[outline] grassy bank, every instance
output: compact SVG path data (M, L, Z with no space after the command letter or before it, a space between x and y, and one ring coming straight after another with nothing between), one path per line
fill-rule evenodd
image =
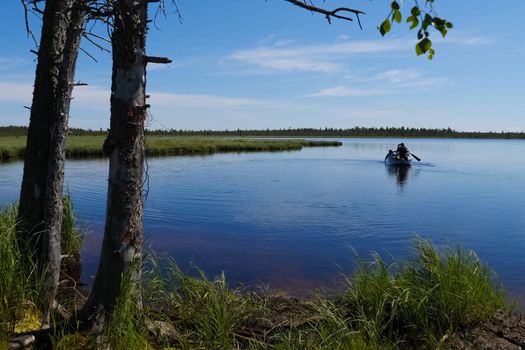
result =
M243 152L299 150L306 147L341 146L341 141L313 141L294 139L265 140L261 139L238 139L214 137L186 137L164 136L148 136L146 142L147 154L151 156L184 155L212 154L222 152ZM95 157L104 157L102 146L105 140L105 136L70 136L67 141L66 156L70 158ZM10 136L8 137L0 137L0 161L22 158L24 153L26 140L25 136Z
M483 266L473 252L459 249L436 249L429 241L417 240L413 258L398 261L387 265L379 256L372 262L360 262L354 274L346 278L339 291L332 293L314 293L306 300L300 301L281 298L265 293L245 293L229 290L224 274L211 281L200 271L190 276L182 272L174 262L169 263L167 272L161 274L155 271L144 274L148 280L144 291L147 319L167 322L173 329L171 339L162 339L167 345L185 349L417 349L447 348L458 329L487 319L497 311L506 308L502 288L494 282L494 274Z
M3 349L2 342L10 333L23 331L38 326L41 320L36 309L41 289L41 284L35 270L35 267L22 258L19 248L16 243L16 227L17 206L13 205L6 208L0 209L0 277L0 324L0 349ZM67 268L71 268L70 257L78 256L83 240L83 235L78 229L74 218L72 201L70 196L66 196L63 200L62 238L61 252L65 257L62 262L68 264Z
M107 324L104 340L113 349L302 349L447 349L459 330L487 319L499 310L506 310L503 288L495 282L493 272L481 263L473 252L459 249L438 249L426 240L416 240L412 257L387 264L378 256L371 262L359 261L354 273L346 277L337 291L312 293L308 299L299 300L276 296L267 291L249 292L229 289L225 275L210 279L198 269L189 274L182 271L173 260L150 259L143 270L144 285L137 291L129 279L124 278L124 292ZM15 331L27 326L28 320L38 320L33 311L39 288L31 280L31 272L20 267L20 256L14 238L15 209L11 207L0 212L0 293L0 342ZM81 334L55 336L55 349L76 349L89 348L95 341ZM63 245L65 251L78 248L78 234L70 234L72 243ZM142 304L137 301L142 297Z

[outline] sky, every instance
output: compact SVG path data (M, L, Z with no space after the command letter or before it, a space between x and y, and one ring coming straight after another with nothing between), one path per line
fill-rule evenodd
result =
M151 107L148 125L150 129L208 129L351 128L355 126L378 127L401 127L450 128L466 131L525 131L525 71L523 63L525 55L525 23L521 15L525 10L525 1L435 0L437 14L453 22L454 27L443 40L437 32L432 33L436 54L432 61L415 54L416 33L409 31L407 23L396 25L384 39L376 28L389 13L389 1L351 1L351 5L367 13L361 17L363 29L353 22L333 20L330 25L323 16L304 11L282 0L176 0L182 16L180 22L173 5L167 5L167 17L157 16L150 26L147 47L148 55L170 57L174 62L168 65L148 65L147 86ZM31 100L35 66L35 43L26 35L23 10L19 1L2 0L0 4L0 33L0 125L28 125ZM89 85L74 88L69 126L96 129L109 128L109 105L111 70L111 55L84 41L82 46L97 62L81 51L77 67L76 80ZM331 9L350 3L342 0L312 0ZM40 21L32 16L31 24L38 37ZM404 0L405 12L412 6L412 0ZM106 28L94 27L94 31L104 35ZM151 6L150 14L155 15L155 8Z

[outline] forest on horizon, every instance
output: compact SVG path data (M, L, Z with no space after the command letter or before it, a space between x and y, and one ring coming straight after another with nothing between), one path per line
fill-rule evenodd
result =
M449 128L436 129L432 128L388 127L356 127L352 128L297 128L275 129L251 129L221 130L148 129L145 130L146 135L167 136L201 136L252 137L405 137L428 138L459 138L482 139L525 139L525 131L516 132L474 131L459 131ZM0 126L0 136L26 136L28 127L23 126ZM70 128L68 133L78 136L94 136L107 135L108 131L101 128L99 130L76 128Z

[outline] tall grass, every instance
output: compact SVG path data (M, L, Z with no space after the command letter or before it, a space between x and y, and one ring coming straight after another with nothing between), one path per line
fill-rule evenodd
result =
M487 319L494 311L506 308L503 289L495 280L493 272L482 264L474 252L458 249L446 249L440 252L428 241L417 240L415 246L417 256L414 260L395 262L388 265L377 255L372 263L361 263L353 276L347 279L348 289L340 301L348 313L348 318L354 329L358 329L372 342L434 348L441 346L460 326Z
M151 156L182 155L189 155L210 154L222 152L247 152L299 150L304 147L342 146L340 141L312 141L297 139L241 139L210 137L172 137L148 136L146 142L147 154ZM105 156L102 149L105 138L104 136L70 136L67 141L66 156L72 158L101 157ZM25 137L16 137L0 137L0 161L4 161L23 157L25 146Z
M41 277L37 272L33 259L24 258L17 243L16 230L16 224L18 208L16 204L0 209L0 345L2 339L6 339L7 335L15 331L21 331L38 328L41 320L36 306L41 292ZM71 196L63 197L62 238L61 243L62 254L79 254L84 234L76 228Z
M11 333L15 330L15 326L25 317L28 310L33 309L38 295L38 291L34 267L27 264L26 260L22 258L21 254L16 241L16 232L15 230L17 209L14 205L0 210L0 341L7 338L7 334Z
M74 213L73 202L71 195L67 195L62 198L63 206L63 210L61 226L61 250L62 254L67 255L72 255L79 254L82 247L83 242L84 238L84 233L78 227Z
M360 261L354 274L345 279L345 288L333 297L317 294L306 301L295 305L275 305L268 297L228 289L224 273L211 280L200 270L193 276L183 273L177 265L171 262L163 277L150 284L157 292L155 298L146 298L145 304L159 312L151 317L160 317L172 323L177 330L176 346L185 349L368 349L425 349L446 348L455 332L461 327L485 320L497 311L506 309L503 288L496 281L494 273L480 262L474 252L457 248L437 250L429 241L417 240L415 244L415 258L397 261L388 264L377 255L372 262ZM288 314L284 310L291 308L296 310Z
M149 349L150 347L147 341L147 331L145 325L145 316L142 304L142 295L143 291L137 278L140 274L136 274L141 268L138 266L129 270L123 275L121 285L121 293L114 308L111 312L104 331L110 349Z
M238 290L229 289L225 275L221 274L214 279L209 279L200 269L194 268L194 275L185 274L174 261L169 261L163 274L162 283L148 284L163 292L144 304L155 307L162 305L156 314L151 316L173 322L178 331L177 344L183 349L237 349L246 339L250 339L250 326L257 319L264 315L265 305L262 299L249 294L243 294Z

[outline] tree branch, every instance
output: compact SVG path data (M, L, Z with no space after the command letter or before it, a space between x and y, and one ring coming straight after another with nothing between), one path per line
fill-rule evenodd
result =
M325 15L325 16L329 23L331 23L331 17L335 18L349 21L353 21L353 18L338 13L350 13L355 15L358 22L360 28L363 29L361 24L359 15L365 13L362 11L350 8L343 7L337 8L331 11L320 7L315 6L299 0L284 0L294 5L313 12L319 13Z
M172 61L172 60L166 57L148 56L144 56L144 61L147 63L167 64L171 63Z

